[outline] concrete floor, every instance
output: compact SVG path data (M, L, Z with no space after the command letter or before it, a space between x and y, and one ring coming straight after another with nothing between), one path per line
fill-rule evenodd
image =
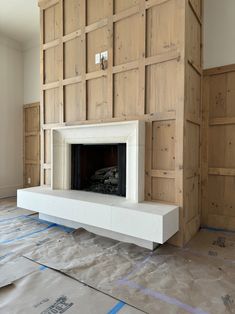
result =
M39 220L37 214L16 207L16 198L0 200L0 313L13 314L25 313L29 314L74 313L90 314L113 313L127 314L150 313L195 313L201 314L210 313L214 314L235 313L235 234L202 229L195 238L183 249L175 248L166 244L153 252L130 245L96 236L85 231L77 231Z

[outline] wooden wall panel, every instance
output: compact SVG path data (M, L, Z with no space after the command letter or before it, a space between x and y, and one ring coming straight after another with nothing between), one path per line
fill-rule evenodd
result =
M58 47L54 47L56 48L51 48L45 51L45 57L44 76L44 82L47 83L51 83L59 80L59 51Z
M44 121L46 124L55 123L59 123L60 119L60 109L61 105L60 104L59 93L59 89L57 88L55 89L51 89L45 90L44 97Z
M35 103L33 104L25 105L23 110L24 124L24 128L23 132L24 136L24 146L23 163L24 171L23 169L24 175L24 187L31 187L40 185L40 110L39 103Z
M186 100L187 104L186 109L186 114L187 118L195 119L193 120L196 121L200 121L201 117L201 75L189 64L187 64L186 71L186 82L187 90L186 97L188 97Z
M139 0L114 0L114 13L118 13L120 12L128 9L139 4Z
M78 30L82 26L81 21L82 21L81 12L81 4L82 0L64 0L64 8L63 12L64 16L64 35L67 35L73 32Z
M139 59L139 41L140 39L138 27L139 23L139 19L138 15L133 15L128 18L120 20L114 24L114 65L118 65L137 60Z
M152 154L152 170L175 170L175 121L171 121L164 121L154 122L153 124L152 145L153 149Z
M61 22L60 24L61 17L59 4L54 5L56 6L52 6L44 10L44 43L46 43L50 42L59 38L60 34L60 28Z
M233 125L223 125L211 126L209 129L209 139L208 143L209 149L209 157L208 155L209 162L209 166L213 168L235 168L235 124Z
M156 201L160 201L172 203L175 203L175 184L174 179L162 178L152 178L152 200Z
M189 13L187 17L188 19L188 33L189 31L188 38L189 42L188 49L188 59L199 68L201 68L201 26L193 10L189 9L188 11Z
M88 0L86 1L87 5L87 25L97 22L102 19L108 16L110 13L111 0L98 0L100 1L94 0Z
M180 44L181 35L180 31L179 14L178 6L180 5L178 0L167 1L167 2L160 5L154 6L147 10L147 30L146 34L147 40L147 56L152 56L166 52L177 48Z
M45 145L44 156L44 161L46 164L50 164L51 162L51 130L45 130L44 133L44 141Z
M65 122L71 122L80 121L84 119L84 109L81 102L82 88L82 83L76 83L78 84L73 84L65 86L64 89L64 96L65 118Z
M204 74L203 120L203 135L204 141L202 159L203 157L203 190L202 209L203 213L202 218L202 224L210 227L229 230L235 230L235 163L235 111L234 107L235 99L235 74L234 65L219 68L206 70Z
M88 120L105 119L110 118L109 105L108 107L107 98L107 79L103 77L95 79L93 79L88 81L87 84L87 114ZM96 91L95 93L93 92Z
M66 79L74 77L81 75L82 64L83 60L82 61L81 46L81 39L82 38L78 37L69 41L64 44L64 78Z
M95 55L96 53L100 53L107 50L108 48L108 44L107 27L104 27L88 33L87 36L87 72L92 72L101 70L100 69L100 64L96 65L95 62Z
M139 90L138 79L138 70L131 70L131 71L119 73L114 75L114 117L125 117L133 115L140 115L141 112L138 107L138 94Z
M200 127L200 63L200 50L194 41L198 39L198 24L194 25L190 28L188 23L195 23L195 16L190 22L186 17L191 14L188 10L196 7L198 0L191 6L188 1L176 0L159 1L129 0L58 0L57 4L41 0L41 91L41 124L43 132L42 141L42 157L41 184L50 185L51 168L49 151L50 141L49 136L51 128L75 124L123 120L141 119L146 121L146 180L145 185L146 199L150 201L173 202L180 206L180 231L171 242L177 245L183 245L194 233L196 222L191 219L196 211L197 204L193 201L197 196L197 188L193 195L184 191L184 184L189 184L183 180L185 167L183 163L184 151L189 143L183 136L187 119L192 115ZM95 64L95 54L108 50L108 61L104 69ZM194 64L193 68L196 72L189 72L190 86L186 85L186 67L189 61ZM185 193L192 198L187 201L190 208L183 208ZM190 180L190 189L195 182L199 177ZM190 61L186 51L193 51ZM195 146L199 142L193 139ZM194 40L188 38L192 34ZM189 102L185 103L185 95Z
M176 104L178 103L178 99L179 95L175 87L175 80L178 74L178 69L179 71L177 60L172 60L174 61L165 62L148 66L146 70L146 113L163 112L176 110Z

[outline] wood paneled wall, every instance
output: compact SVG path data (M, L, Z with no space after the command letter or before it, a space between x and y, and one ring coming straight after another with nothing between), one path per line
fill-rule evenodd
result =
M34 103L32 104L24 105L23 111L24 125L24 130L23 132L24 138L24 187L31 187L40 185L40 103Z
M202 224L210 227L235 231L235 64L223 67L211 69L204 71L203 123L203 155L202 164L203 173Z
M199 218L199 195L200 161L199 157L201 107L201 9L200 0L40 0L39 4L41 8L41 97L42 155L41 184L50 185L51 158L50 153L50 129L55 126L137 119L144 119L146 123L146 179L145 184L146 200L161 202L175 203L180 206L180 231L170 242L182 246L197 230ZM107 50L108 52L108 61L106 70L102 70L95 63L95 54Z

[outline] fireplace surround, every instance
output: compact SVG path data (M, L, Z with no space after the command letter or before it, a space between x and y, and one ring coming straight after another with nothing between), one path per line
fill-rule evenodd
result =
M177 205L149 202L144 201L145 161L145 121L131 121L93 124L55 128L51 131L52 139L51 148L52 162L51 187L40 187L18 190L18 206L31 210L38 211L41 219L50 221L76 228L82 227L90 231L119 240L131 242L144 247L152 249L155 243L164 243L179 230L179 209ZM125 187L125 193L96 193L81 185L90 177L99 175L106 167L115 172L110 175L109 180L115 178L116 173L113 167L125 169L125 177L121 178ZM72 174L74 170L74 158L76 166L76 181ZM85 171L85 179L81 176L81 171ZM89 171L84 168L89 167L93 164ZM121 154L125 156L119 160Z

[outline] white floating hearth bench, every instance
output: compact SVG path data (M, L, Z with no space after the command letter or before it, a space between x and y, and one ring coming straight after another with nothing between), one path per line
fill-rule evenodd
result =
M39 217L42 219L75 228L82 227L92 232L119 240L133 243L150 249L154 248L155 243L164 243L179 230L179 209L177 205L149 202L144 201L145 133L145 121L128 121L126 122L119 122L56 128L52 130L52 142L51 146L52 160L52 170L51 187L38 187L18 190L17 199L18 206L30 210L39 212ZM75 190L71 190L71 144L114 144L126 143L126 197Z

